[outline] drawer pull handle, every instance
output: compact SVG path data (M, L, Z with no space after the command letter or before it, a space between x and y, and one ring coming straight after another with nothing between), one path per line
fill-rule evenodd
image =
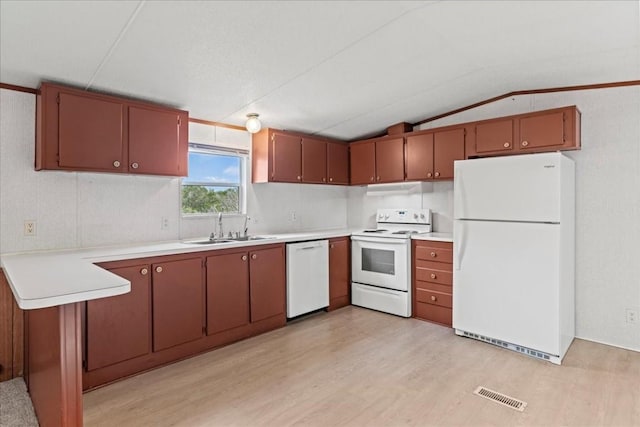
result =
M524 147L527 147L529 144L529 142L525 140L524 142L523 140L521 145Z
M435 301L433 302L437 301L437 297L433 295L431 297L431 301Z
M255 259L253 260L257 259L257 254L252 254L251 259Z
M148 270L147 268L143 268L140 270L140 274L143 275L143 276L148 274Z
M240 258L244 261L248 260L247 259L247 255L244 255Z
M437 255L436 252L432 252L431 251L430 256L434 258L438 256Z
M431 279L436 279L437 275L435 273L431 273L431 276L430 274Z
M157 266L155 270L157 273L161 273L163 270L164 269L160 266Z
M505 142L503 145L504 148L508 148L510 147L510 143L509 142Z
M113 166L116 168L120 167L121 164L120 161L116 160L113 162Z

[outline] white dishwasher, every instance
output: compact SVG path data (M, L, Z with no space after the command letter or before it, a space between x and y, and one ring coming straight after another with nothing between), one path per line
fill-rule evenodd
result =
M305 242L288 244L286 246L287 280L287 318L291 318L329 306L329 265L328 240L318 240Z

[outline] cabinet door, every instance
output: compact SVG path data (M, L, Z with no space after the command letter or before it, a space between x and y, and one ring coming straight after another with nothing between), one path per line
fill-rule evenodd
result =
M327 142L320 140L306 137L302 139L301 147L302 153L302 182L309 183L326 183L327 179Z
M284 247L278 247L267 249L250 251L250 305L251 323L278 315L284 315L286 299L285 290L285 270Z
M375 161L376 157L375 142L367 142L365 143L356 143L350 144L350 182L352 185L367 184L371 184L375 182Z
M503 120L480 123L475 126L476 148L476 153L501 152L508 152L514 150L514 119Z
M129 267L110 269L111 272L124 278L131 282L131 291L126 294L88 301L86 318L87 330L87 367L89 371L147 354L151 351L151 299L149 265L138 265Z
M534 149L542 147L563 146L565 142L565 130L564 128L565 120L564 111L546 114L540 114L519 118L520 142L520 150Z
M347 144L343 144L328 142L327 145L327 172L328 182L332 184L338 184L349 185L349 147Z
M432 133L406 137L406 180L424 180L433 178L433 172L434 160L433 155L434 151L433 135Z
M375 157L376 169L376 183L397 182L404 180L404 138L400 137L386 140L376 141L376 153Z
M343 239L333 239L329 241L329 290L331 306L336 299L344 299L348 305L350 282L349 267L350 263L349 258L349 247L350 241L347 237Z
M209 335L241 326L246 325L250 322L249 311L249 277L248 256L247 252L241 252L207 257L206 269L207 273L206 285L207 289L207 334Z
M59 92L59 115L58 142L59 166L66 168L89 169L108 171L126 171L123 158L124 151L123 138L123 104L89 97Z
M157 351L200 338L203 332L204 322L204 292L202 284L202 262L200 258L159 263L152 265L153 279L153 350Z
M177 112L156 110L130 106L128 110L129 126L129 172L149 174L180 176L179 170L180 156L182 151L180 146L181 140L180 136L181 118Z
M434 133L434 179L453 179L454 165L454 160L461 160L465 159L465 132L464 128L460 128L441 132Z
M271 139L272 149L272 181L281 182L300 182L302 177L301 166L301 137L284 133L274 132Z

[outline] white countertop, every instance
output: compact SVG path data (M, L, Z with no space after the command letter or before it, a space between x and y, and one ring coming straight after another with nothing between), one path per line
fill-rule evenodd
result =
M453 242L453 237L452 233L440 232L430 232L432 233L427 233L416 235L412 235L411 239L418 240L442 241L445 242Z
M19 307L23 309L37 309L123 294L130 291L130 282L125 279L95 265L94 263L176 254L200 252L224 249L330 238L350 235L352 231L343 229L300 233L260 235L270 237L267 239L204 245L187 242L192 241L207 240L208 238L193 239L136 245L57 251L46 251L6 254L2 255L1 264Z

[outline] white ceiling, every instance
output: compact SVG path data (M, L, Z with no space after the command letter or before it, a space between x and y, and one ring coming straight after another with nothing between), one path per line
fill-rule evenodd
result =
M242 125L248 112L258 112L265 126L314 133L348 140L380 133L389 125L403 121L413 122L511 91L640 79L640 1L611 1L246 1L0 1L0 82L36 88L44 79L151 100L190 110L191 117Z

